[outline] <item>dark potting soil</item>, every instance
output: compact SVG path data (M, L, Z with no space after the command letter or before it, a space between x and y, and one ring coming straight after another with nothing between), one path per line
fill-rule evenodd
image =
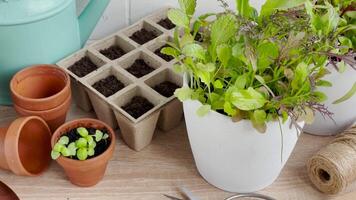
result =
M108 58L112 60L114 60L118 58L119 58L125 54L125 51L123 49L116 45L115 45L113 46L112 46L106 49L100 50L100 53L107 57Z
M203 37L202 33L198 32L197 33L194 39L194 40L198 42L203 42ZM193 34L193 32L190 33Z
M151 40L157 37L158 36L154 33L156 32L145 30L147 29L142 29L138 31L137 31L130 36L130 38L139 44L142 45Z
M119 91L125 87L125 85L114 76L112 75L109 76L99 81L98 81L91 86L106 97L108 97L114 94Z
M145 98L140 96L136 96L132 98L130 102L123 106L122 107L125 111L133 117L137 119L138 118L154 107L154 105L149 101Z
M171 21L170 19L166 18L161 20L158 22L158 24L168 30L170 30L174 28L175 28L175 26Z
M169 47L169 45L165 45L155 51L154 53L163 59L168 62L174 59L174 57L172 56L161 53L161 50L166 47Z
M126 70L133 75L138 78L140 78L150 73L155 70L155 69L151 67L142 59L138 59Z
M96 145L95 150L94 148L95 153L94 155L87 158L88 159L93 158L100 155L106 151L110 145L111 141L111 140L110 136L108 139L97 142ZM68 131L67 133L63 134L63 136L67 136L69 139L69 143L77 141L80 137L79 133L77 132L76 128ZM86 128L88 131L90 136L91 135L95 135L95 133L97 129L93 128ZM108 130L104 129L101 129L99 130L103 132L103 134L109 134ZM76 156L75 157L71 157L72 159L79 160Z
M167 97L167 98L172 96L177 88L179 88L179 86L174 83L173 83L169 81L164 81L166 82L163 82L153 87L155 88L152 88L163 96Z
M79 77L83 77L92 72L93 71L95 71L98 67L91 61L89 57L86 56L76 62L68 68L69 70Z

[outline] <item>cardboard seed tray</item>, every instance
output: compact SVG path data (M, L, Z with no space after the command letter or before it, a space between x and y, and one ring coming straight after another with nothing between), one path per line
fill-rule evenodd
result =
M165 81L169 81L179 86L183 84L182 76L174 73L172 67L175 61L172 60L168 62L154 53L158 49L165 45L167 41L172 41L173 30L167 30L158 24L159 20L167 18L166 14L169 8L164 8L130 26L86 47L70 56L58 62L57 65L65 70L70 74L72 81L72 92L77 105L84 110L89 111L93 108L98 118L114 128L120 127L123 138L129 147L138 151L150 144L156 127L164 131L168 131L176 127L181 122L183 114L182 103L177 100L174 96L168 98L163 96L153 89L154 86ZM154 107L137 119L126 112L122 107L131 101L133 96L140 96L145 98L151 102ZM113 76L125 85L125 87L107 98L91 85L109 76ZM97 67L97 69L80 78L68 69L72 65L84 57L88 57ZM126 70L138 59L141 59L155 70L150 73L138 78ZM142 28L154 32L157 37L150 41L141 45L129 38L131 35ZM124 55L116 59L112 60L99 52L113 46L118 46L124 51Z

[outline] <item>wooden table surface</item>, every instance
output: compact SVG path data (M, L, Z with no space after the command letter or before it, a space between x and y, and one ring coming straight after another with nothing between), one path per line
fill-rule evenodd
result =
M178 188L183 185L201 199L212 200L221 200L231 195L212 186L199 176L195 166L186 132L185 124L183 122L180 126L169 132L156 131L152 144L140 152L136 152L128 148L119 136L118 138L116 151L113 158L109 163L104 179L96 186L89 188L80 188L71 184L67 179L62 169L57 163L53 161L49 169L40 177L21 177L0 169L0 180L9 185L18 195L23 200L108 200L151 200L167 199L161 194L168 194L180 197ZM305 161L319 149L330 141L331 137L317 137L306 134L302 134L294 151L277 181L267 188L259 192L283 200L322 200L326 199L349 200L356 199L356 192L335 196L326 196L316 190L311 184L306 173ZM10 107L0 107L0 125L4 125L15 119L17 113ZM67 120L85 117L94 117L93 113L85 113L73 105Z

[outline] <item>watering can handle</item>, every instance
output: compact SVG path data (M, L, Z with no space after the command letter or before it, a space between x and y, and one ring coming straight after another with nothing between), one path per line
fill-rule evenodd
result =
M83 46L91 34L100 18L110 1L111 0L76 0L77 6L77 14L79 14L78 19L80 36L80 40L81 46Z
M78 17L79 17L88 5L90 2L90 0L76 0L76 13Z

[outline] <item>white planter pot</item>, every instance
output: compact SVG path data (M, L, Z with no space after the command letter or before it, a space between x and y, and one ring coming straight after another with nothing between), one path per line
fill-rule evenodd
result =
M275 181L289 157L298 139L298 134L296 128L289 128L290 122L282 123L283 142L278 122L268 122L266 133L262 134L256 131L252 126L250 121L245 120L235 123L228 117L211 110L206 116L200 117L196 115L196 111L201 105L200 101L189 101L183 102L186 123L189 139L197 168L204 179L215 186L225 191L244 193L257 191L266 187ZM282 142L283 144L282 161L281 158ZM300 126L303 127L303 122Z
M333 117L334 121L328 117L324 118L320 113L316 113L315 122L311 125L307 125L304 127L304 131L311 134L324 136L333 135L343 132L344 130L353 125L356 120L356 95L350 99L346 101L339 104L331 104L336 100L345 95L352 87L356 80L356 70L353 70L349 65L344 73L339 73L332 69L332 74L329 75L324 79L329 81L334 85L331 87L323 87L319 90L323 92L328 96L328 100L324 103L332 113L334 113Z

